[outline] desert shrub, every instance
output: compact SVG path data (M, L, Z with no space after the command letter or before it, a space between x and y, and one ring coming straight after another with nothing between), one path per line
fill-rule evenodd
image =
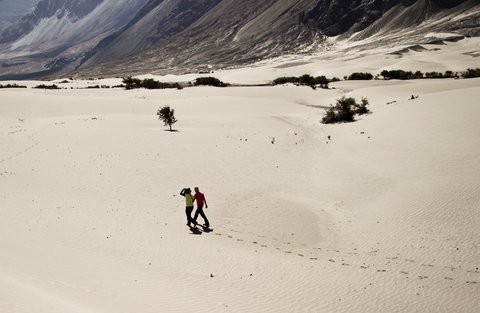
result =
M178 83L166 83L154 80L154 79L149 78L141 80L137 78L127 77L122 80L122 82L127 90L134 89L142 88L149 89L166 89L173 88L182 89L181 85Z
M280 85L290 83L294 83L292 84L299 85L308 86L314 89L318 86L321 88L323 88L327 89L330 82L328 78L324 76L320 76L314 77L308 74L304 74L303 76L297 77L292 76L286 77L279 77L272 81L273 85Z
M225 83L214 77L200 77L196 79L194 83L195 86L206 86L223 87L227 87L228 85L229 84Z
M274 85L281 85L289 83L292 83L297 84L299 81L299 79L300 78L291 76L292 77L282 77L276 78L273 82Z
M355 101L354 108L354 113L360 115L368 114L370 112L368 108L369 102L367 98L363 97L360 103L356 103Z
M356 72L354 73L353 73L349 76L348 76L347 80L371 80L373 79L373 75L369 73Z
M322 120L322 123L327 124L347 122L354 122L354 115L361 115L366 114L370 112L368 108L369 103L366 98L362 98L361 102L357 103L355 99L351 97L347 98L343 97L338 99L335 106L331 105L326 111L326 113Z
M458 77L457 73L450 71L445 71L444 73L435 71L427 72L425 74L420 71L413 72L409 71L397 70L387 71L389 70L383 70L380 75L387 79L399 79L403 80L410 79L418 79L427 78L434 79L449 78L453 78ZM466 72L462 75L465 79L470 77L466 77L475 72L476 71L471 69ZM480 69L477 69L479 72L476 77L480 77ZM470 73L465 76L467 72Z
M133 78L129 76L124 78L123 77L122 83L126 86L124 87L128 90L141 88L141 84L142 82L141 80L137 78Z
M174 110L172 109L168 106L163 106L165 107L160 107L157 112L157 114L160 120L162 120L164 122L164 126L169 126L170 131L172 131L172 125L176 123L178 121L177 120L174 115Z
M443 73L432 71L433 72L429 72L425 73L425 77L428 78L444 78L444 77Z
M41 89L62 89L57 86L58 85L52 84L54 85L50 85L40 84L42 85L38 85L32 88Z
M456 73L452 72L454 71L447 70L449 71L445 71L444 76L443 74L444 78L455 78L457 76Z
M474 69L467 69L467 71L463 72L462 75L463 78L475 78L480 77L480 68L476 68Z
M149 79L145 79L140 83L141 87L145 88L146 89L160 89L161 85L161 83L160 82L150 78Z
M419 79L424 78L424 74L420 71L416 71L413 75L413 79Z
M181 86L177 83L166 83L157 81L153 79L145 79L141 82L141 86L146 89L172 89L174 88L181 89Z
M405 80L417 78L420 78L420 73L423 78L423 73L422 75L420 71L418 71L414 73L411 71L398 70L394 70L388 71L389 70L385 70L381 72L381 75L386 79L396 79Z
M339 123L338 122L337 116L336 114L335 107L331 106L330 108L326 110L326 113L322 120L322 123L327 124Z
M322 75L323 76L317 76L315 79L316 84L320 86L320 87L324 89L328 89L330 87L328 86L331 81L335 81L333 79L329 80L327 77Z
M18 85L14 83L14 84L1 85L0 83L0 89L3 88L28 88L25 86Z
M299 84L309 86L315 86L316 84L316 79L312 76L308 74L305 74L299 77Z

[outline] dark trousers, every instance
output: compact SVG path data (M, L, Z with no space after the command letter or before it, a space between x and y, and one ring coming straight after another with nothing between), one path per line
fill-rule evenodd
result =
M194 208L193 206L189 207L186 207L186 209L187 223L188 226L191 226L191 222L193 224L195 224L194 220L192 218L192 212Z
M205 227L208 228L209 226L209 222L203 210L203 206L198 206L194 216L193 221L196 223L198 216L199 215L203 218L205 223Z

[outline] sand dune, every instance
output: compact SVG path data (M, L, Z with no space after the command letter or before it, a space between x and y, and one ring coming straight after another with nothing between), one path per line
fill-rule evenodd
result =
M228 312L477 312L480 305L480 237L479 228L480 188L478 104L480 79L346 82L332 83L333 90L316 90L296 86L215 88L204 87L159 91L107 89L89 90L0 90L0 267L0 312L41 312ZM335 65L307 60L309 64L279 68L280 63L216 73L223 79L238 83L271 80L277 74L315 72L334 73ZM207 196L213 232L194 236L185 225L184 200L177 194L185 186L200 186ZM368 97L373 113L351 124L325 125L319 123L325 107L341 96ZM172 105L179 121L175 126L176 133L167 132L154 114L160 105ZM366 56L363 63L336 62L338 72L369 67L383 68L382 61ZM455 61L448 57L434 62L449 68ZM421 60L415 56L399 60L409 64L421 64ZM65 87L100 83L76 81ZM99 82L112 85L120 83L114 79ZM464 68L475 62L465 56ZM165 78L188 80L191 76ZM26 82L30 87L40 82Z

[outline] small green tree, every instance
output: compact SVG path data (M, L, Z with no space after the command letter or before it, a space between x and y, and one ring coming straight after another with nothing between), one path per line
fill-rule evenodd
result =
M222 87L226 87L230 86L226 83L225 83L214 77L200 77L196 79L194 83L195 86L207 86Z
M176 123L178 121L177 120L174 115L174 110L172 109L168 106L163 106L165 107L160 107L157 112L157 115L160 117L158 118L164 122L164 126L169 126L171 132L172 130L172 125Z
M130 76L123 78L122 82L125 84L125 88L128 90L135 89L137 89L141 87L141 80L137 78L133 78Z
M345 96L337 100L336 106L331 105L326 111L326 113L322 120L322 123L327 124L337 123L352 122L355 120L354 117L356 115L361 115L369 113L370 111L367 107L369 103L367 98L362 98L361 103L357 103L355 99L351 97L347 98Z
M354 108L354 113L360 115L368 114L370 111L367 106L369 105L369 102L367 98L363 97L362 96L361 103L357 103L354 105L355 109Z

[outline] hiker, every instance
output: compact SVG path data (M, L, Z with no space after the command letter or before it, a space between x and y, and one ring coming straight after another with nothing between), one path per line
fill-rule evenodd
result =
M187 225L190 227L192 227L192 223L194 227L196 224L196 223L192 218L192 212L194 208L194 204L193 203L194 199L191 193L191 189L189 188L184 188L180 193L180 195L184 196L186 200L186 207Z
M196 220L197 222L198 215L201 215L204 220L204 226L205 228L209 228L209 222L203 210L203 208L204 204L206 209L208 206L207 202L203 193L202 194L197 186L193 189L195 190L194 201L196 201L197 205L197 209L194 216L193 220L195 224L197 224Z

